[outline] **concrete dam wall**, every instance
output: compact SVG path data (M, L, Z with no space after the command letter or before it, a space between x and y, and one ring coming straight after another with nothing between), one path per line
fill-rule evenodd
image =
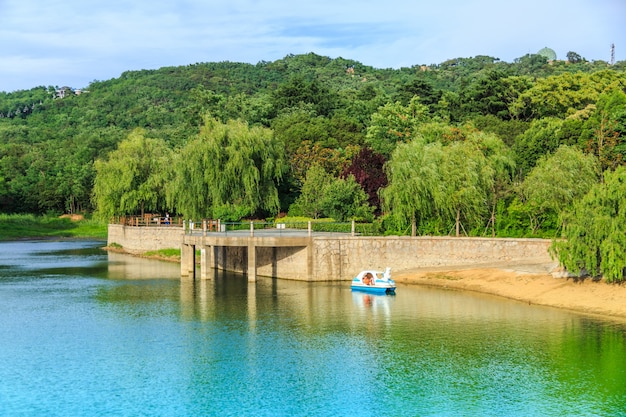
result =
M394 236L376 237L352 236L348 234L335 234L328 236L290 237L286 236L268 237L260 234L250 235L227 235L218 233L186 234L181 227L141 227L109 225L108 243L121 245L128 252L135 253L168 248L181 248L181 276L195 274L196 260L193 254L200 249L202 277L207 278L209 268L215 268L245 273L254 280L257 275L305 281L349 280L360 271L367 268L382 269L389 266L396 272L420 268L480 266L496 265L543 264L554 262L548 251L551 241L542 239L476 238L452 237L400 237Z

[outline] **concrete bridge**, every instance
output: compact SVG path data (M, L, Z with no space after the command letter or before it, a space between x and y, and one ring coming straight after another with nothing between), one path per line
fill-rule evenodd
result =
M250 281L256 280L257 276L263 276L306 281L324 281L349 280L363 269L383 269L390 266L395 272L421 268L482 266L493 265L549 264L553 262L548 250L552 241L543 239L477 238L458 237L360 236L354 233L314 232L304 229L286 229L244 230L222 232L171 226L142 227L114 224L109 226L108 245L117 244L132 254L170 248L181 248L181 277L210 279L212 268L233 271L247 274ZM196 253L200 251L200 274L197 273Z
M210 278L209 274L212 269L225 269L246 273L249 281L256 281L258 270L261 269L262 275L276 277L287 275L291 275L294 270L298 270L298 278L309 281L314 280L313 249L313 239L327 234L303 230L254 230L252 227L250 231L208 232L196 232L188 231L183 237L181 252L181 276L196 277L196 250L200 249L200 278L205 279Z

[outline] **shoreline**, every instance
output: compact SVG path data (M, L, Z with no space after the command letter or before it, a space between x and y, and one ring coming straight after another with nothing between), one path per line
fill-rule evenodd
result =
M530 304L558 308L580 313L599 316L615 320L626 321L626 286L617 284L609 284L602 280L595 280L591 278L556 277L550 273L554 265L542 265L465 267L451 267L429 268L401 271L392 276L397 284L428 286L455 290L470 291L493 295Z
M492 295L531 304L568 310L579 313L598 316L607 319L626 321L626 285L609 284L602 280L561 276L552 273L557 269L558 263L534 263L513 265L504 263L499 264L421 268L393 273L393 278L398 284L409 285L418 285L463 291L468 291ZM104 246L104 250L150 259L169 262L180 262L179 257L169 257L132 253L120 248Z

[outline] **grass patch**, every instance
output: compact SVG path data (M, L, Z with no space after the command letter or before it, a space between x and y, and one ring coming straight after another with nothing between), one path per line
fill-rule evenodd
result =
M181 253L180 249L169 248L167 249L162 249L154 251L148 251L143 253L144 257L160 259L169 260L180 260Z
M0 214L0 240L13 240L33 238L43 238L58 237L106 239L108 231L108 224L91 219L73 221L68 218L61 218L50 216L38 216L31 214Z

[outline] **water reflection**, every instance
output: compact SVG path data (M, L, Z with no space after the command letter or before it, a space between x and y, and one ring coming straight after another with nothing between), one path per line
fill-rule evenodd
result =
M107 252L107 269L108 273L107 278L112 279L138 280L145 279L180 279L180 267L178 263L154 260L143 258L112 252Z
M0 402L6 414L49 415L115 414L228 415L532 415L623 415L626 402L626 330L622 325L559 310L458 291L402 286L394 297L352 292L348 283L309 283L262 278L250 284L245 276L214 271L210 280L181 280L179 265L96 251L93 243L6 244L0 254L0 296L3 308L0 325ZM378 393L374 401L363 401L365 393Z

